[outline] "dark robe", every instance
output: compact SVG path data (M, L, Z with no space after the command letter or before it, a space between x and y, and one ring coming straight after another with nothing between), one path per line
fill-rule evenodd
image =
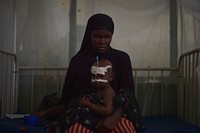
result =
M62 101L63 103L68 104L71 99L77 98L81 96L89 93L96 92L96 89L93 88L91 84L90 73L91 66L92 66L95 61L96 63L96 58L97 54L93 53L90 53L84 54L84 52L79 52L78 54L73 57L70 63L68 71L66 77L64 87L63 86ZM126 88L132 90L134 93L134 85L133 81L132 68L129 56L124 52L110 48L109 49L106 53L102 55L98 55L99 58L104 58L110 61L113 65L113 70L114 76L112 81L111 84L112 87L116 93L117 95L118 90L122 88Z
M97 55L99 59L100 58L103 58L109 60L113 65L113 69L114 75L113 82L112 80L111 85L117 95L117 91L122 88L126 88L132 90L134 93L134 86L132 70L131 62L128 54L122 51L117 50L110 47L107 49L106 53L102 54L100 54L96 53L92 46L91 41L91 35L92 31L97 30L102 28L107 30L111 32L113 35L114 29L114 24L112 18L107 15L103 14L96 14L89 18L86 28L85 32L80 51L71 59L65 81L64 85L63 90L61 101L63 103L66 105L73 99L89 93L96 92L96 89L93 88L90 82L90 71L91 67L96 60Z
M101 54L96 53L92 46L91 41L91 35L92 31L102 29L110 31L113 35L114 29L114 24L112 20L112 18L107 15L103 14L96 14L89 18L86 28L86 29L83 40L81 46L81 48L77 54L71 59L65 81L64 85L61 99L60 103L64 105L67 107L70 101L84 95L92 93L95 93L97 90L92 87L90 75L91 66L95 63L97 58L96 57L105 59L109 60L112 64L113 68L113 79L111 83L111 85L115 92L117 94L120 89L124 90L126 89L132 92L133 92L133 94L130 99L132 104L130 105L135 105L129 107L128 112L136 109L133 108L137 108L137 112L132 112L133 116L128 116L134 123L136 129L138 128L137 123L140 123L140 119L141 120L139 111L138 107L134 94L134 83L133 79L132 68L130 58L128 54L122 51L114 49L113 48L109 46L109 47L105 53ZM123 111L129 114L126 110Z

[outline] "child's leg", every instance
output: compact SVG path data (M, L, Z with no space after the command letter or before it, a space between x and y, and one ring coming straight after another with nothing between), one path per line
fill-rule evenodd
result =
M69 133L69 129L65 129L64 133Z
M81 113L81 111L79 107L76 107L69 109L66 113L64 117L63 121L61 121L60 125L60 129L63 131L67 129L72 125L77 122L80 117Z

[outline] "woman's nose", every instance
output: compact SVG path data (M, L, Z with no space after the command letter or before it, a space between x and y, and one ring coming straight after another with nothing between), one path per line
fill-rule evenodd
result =
M102 44L105 44L106 42L106 40L103 36L100 40L101 45Z

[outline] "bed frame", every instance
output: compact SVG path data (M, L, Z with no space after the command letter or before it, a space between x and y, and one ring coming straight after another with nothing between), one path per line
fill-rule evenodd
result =
M200 118L198 107L200 105L199 100L199 94L200 90L199 85L198 68L200 64L199 57L200 49L196 49L181 55L177 68L134 68L133 71L135 82L136 88L135 93L142 111L143 121L146 126L146 130L138 132L145 133L168 133L177 132L200 133ZM14 76L17 69L19 79L17 83L15 77L13 81L13 75L11 78L14 86L14 94L18 85L19 87L19 92L25 91L23 89L29 90L26 93L28 99L23 101L28 102L29 108L23 108L25 102L21 102L22 105L18 104L18 110L19 108L26 112L31 112L37 107L41 100L45 95L57 92L59 97L61 93L62 88L67 70L67 68L35 68L19 67L19 69L11 67L9 67L13 73ZM173 79L175 75L176 79L175 80L177 93L175 92L177 99L176 108L170 112L165 108L173 107L166 105L165 97L170 95L165 95L166 83L172 76ZM4 131L6 133L11 133L5 131L5 126L11 127L13 126L17 128L20 120L12 120L5 118L0 121L0 131ZM160 97L160 105L154 110L154 106L156 100L154 99L152 102L148 94L152 88ZM36 127L32 127L32 130L38 130L38 133L43 133L44 129ZM140 95L142 91L141 85L144 85L143 88L147 95L142 95ZM152 83L158 84L159 89L155 89L155 84L152 85ZM147 98L146 102L142 100L146 96ZM2 53L10 55L8 53L4 52L0 51ZM15 107L17 106L16 103L13 103ZM4 111L4 114L10 112ZM3 79L5 75L1 75ZM20 103L20 95L18 99ZM0 107L5 108L4 105ZM5 77L9 79L11 77ZM22 119L20 123L23 123ZM15 57L16 59L15 55L11 55ZM142 77L145 75L145 78ZM13 98L17 98L16 96ZM12 111L14 112L14 108Z
M4 117L6 113L13 113L17 108L17 85L18 81L16 72L18 71L17 61L17 57L15 54L3 51L0 50L0 118Z

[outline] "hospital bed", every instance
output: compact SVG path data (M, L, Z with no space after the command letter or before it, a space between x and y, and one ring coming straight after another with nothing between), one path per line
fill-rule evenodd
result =
M200 133L200 119L198 113L198 109L199 104L198 102L199 96L197 92L199 92L199 76L198 78L199 70L199 55L200 49L196 49L182 55L177 68L135 68L133 71L135 77L136 91L136 96L141 109L142 116L142 120L146 127L146 129L138 132L141 133L193 133ZM47 92L50 90L45 90L43 94L51 93L55 91L59 93L62 87L63 86L59 85L52 86L52 90L48 84L48 80L58 81L60 85L63 84L65 75L62 71L66 72L67 70L64 68L60 68L58 71L52 68L47 68L43 69L37 68L19 68L19 80L19 91L23 88L20 84L27 81L27 77L22 80L20 78L24 77L20 73L24 74L28 71L33 74L35 70L36 71L41 71L36 74L38 77L38 73L45 73L46 75L42 77L45 81L45 85L50 88L51 92ZM6 117L2 117L0 121L0 133L19 133L19 127L24 124L23 118L11 119ZM37 106L43 95L39 97L35 97L36 93L29 95L30 100L28 100L30 107L29 109L24 108L25 111L30 112ZM175 86L166 87L165 81L171 80L165 77L171 74L173 79L172 71L176 73L175 75L177 81ZM25 133L44 133L47 131L43 128L39 126L35 127L29 127ZM30 91L32 94L34 89L35 90L34 86L38 86L39 83L33 80L39 78L31 74L29 83ZM170 100L166 101L165 97L173 98L177 98L177 102L170 104L167 102L174 102ZM157 76L151 76L151 73L155 71L160 73L159 78L154 78ZM172 88L173 93L170 93L165 90L167 88ZM144 71L146 71L146 78L141 78ZM49 71L55 71L50 73L50 79L47 73ZM156 95L158 99L150 99ZM146 94L141 95L142 92L145 92ZM155 103L157 106L154 107ZM15 69L14 72L18 70ZM148 100L143 100L146 98ZM139 72L143 72L142 74ZM40 94L42 93L38 92Z

